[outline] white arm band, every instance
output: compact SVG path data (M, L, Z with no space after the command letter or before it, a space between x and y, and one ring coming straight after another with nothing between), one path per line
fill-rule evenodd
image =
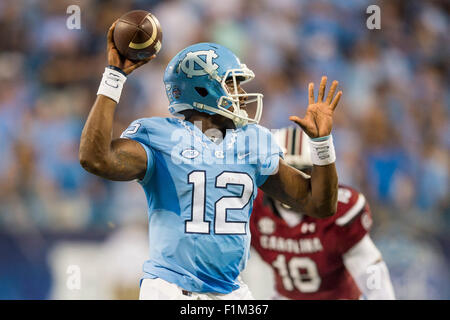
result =
M336 158L332 135L329 136L311 139L309 139L310 143L311 155L311 159L313 164L322 166L330 164L335 162Z
M387 267L382 258L381 254L371 239L369 235L366 235L361 241L343 255L344 264L363 294L365 299L372 300L391 300L395 299L395 295Z
M98 90L97 95L103 95L109 97L117 103L119 103L120 98L123 86L127 78L124 74L116 69L113 69L109 67L106 67Z

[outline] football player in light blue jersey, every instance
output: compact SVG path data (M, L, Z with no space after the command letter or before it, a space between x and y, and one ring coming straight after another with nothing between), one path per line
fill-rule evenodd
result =
M245 267L249 254L250 236L248 222L258 187L274 198L314 217L327 217L336 213L338 182L334 163L335 156L331 133L333 112L343 92L335 93L338 84L335 80L325 98L326 77L322 78L317 99L314 99L313 84L309 84L309 104L305 118L291 117L312 138L311 153L314 164L310 179L305 179L301 172L289 166L281 159L282 153L269 131L258 125L262 110L262 93L245 93L241 85L254 78L254 74L228 49L218 44L202 43L192 45L179 52L168 64L164 77L166 91L169 101L169 110L175 117L137 119L116 139L112 139L112 127L115 109L128 74L155 57L137 62L129 60L119 54L112 40L113 25L108 32L108 63L93 106L82 133L79 156L81 165L90 172L110 180L122 181L137 180L145 190L148 203L150 258L144 265L144 279L141 284L140 299L251 299L251 294L238 276Z

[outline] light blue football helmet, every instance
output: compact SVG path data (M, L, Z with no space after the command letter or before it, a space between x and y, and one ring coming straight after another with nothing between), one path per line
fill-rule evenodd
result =
M193 109L210 114L219 114L232 120L238 128L250 123L258 123L261 117L263 105L262 101L263 95L259 93L239 93L237 83L238 79L241 84L252 80L256 75L244 64L242 64L236 55L228 49L220 45L212 43L199 43L190 46L181 51L171 60L166 69L164 76L165 89L169 102L169 111L176 116L181 116L180 111L189 109ZM256 111L254 117L250 118L244 109L247 104L256 102ZM230 91L225 82L231 78L235 89Z

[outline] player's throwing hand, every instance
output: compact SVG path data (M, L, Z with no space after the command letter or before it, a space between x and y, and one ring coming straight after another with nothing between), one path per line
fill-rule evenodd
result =
M113 38L113 34L115 26L118 20L116 20L112 25L109 30L107 36L107 50L108 64L116 67L120 69L128 75L137 68L145 64L154 58L157 55L153 55L145 59L137 61L133 61L128 59L120 54L114 43Z
M311 82L308 87L309 97L309 104L304 118L300 118L296 116L292 116L288 119L297 123L310 138L324 137L330 135L332 128L332 119L333 113L342 95L342 91L339 91L334 97L334 94L338 85L338 81L333 81L329 92L325 100L324 99L327 77L323 75L320 84L318 97L316 103L314 97L314 84Z

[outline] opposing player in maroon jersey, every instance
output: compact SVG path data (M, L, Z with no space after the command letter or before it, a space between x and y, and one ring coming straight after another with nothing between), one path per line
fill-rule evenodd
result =
M337 212L333 217L322 219L312 218L290 210L290 208L260 192L255 202L250 222L253 247L259 255L273 270L275 282L275 299L394 299L394 293L387 268L380 253L369 236L372 219L370 209L363 194L347 186L339 186ZM307 135L297 128L285 128L277 131L275 135L285 154L285 160L291 165L306 173L312 166Z

